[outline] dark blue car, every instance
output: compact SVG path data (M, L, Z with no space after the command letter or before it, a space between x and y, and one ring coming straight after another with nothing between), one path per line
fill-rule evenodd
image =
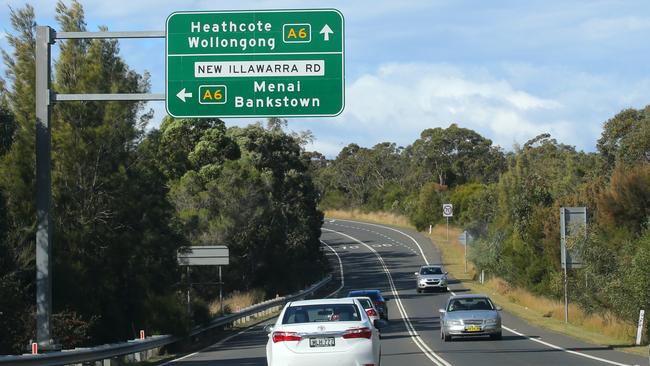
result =
M388 320L388 310L386 304L386 299L382 295L380 290L353 290L348 293L347 297L369 297L373 302L378 312L381 319Z

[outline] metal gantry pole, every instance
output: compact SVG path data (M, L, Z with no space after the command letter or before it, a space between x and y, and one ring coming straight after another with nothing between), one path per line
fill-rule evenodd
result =
M36 212L37 216L36 251L36 340L40 349L46 350L53 346L53 341L51 337L52 291L51 263L52 245L52 229L50 213L51 205L51 126L50 122L51 108L51 84L50 72L51 46L54 42L52 29L48 26L36 26L35 69L35 87L36 143L35 147L36 161Z
M222 274L222 266L218 266L219 270L219 298L221 315L223 315L223 300L222 291L223 287Z
M561 261L563 266L564 282L564 301L565 323L568 323L568 270L569 262L567 244L565 235L566 231L566 223L565 219L566 211L564 207L560 207L560 221L561 243Z
M191 288L190 271L190 265L186 266L187 288L187 312L190 320L190 324L192 322L191 309L191 305L190 292Z

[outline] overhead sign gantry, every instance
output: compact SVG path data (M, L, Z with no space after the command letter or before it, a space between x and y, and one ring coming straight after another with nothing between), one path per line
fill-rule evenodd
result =
M344 109L344 19L339 11L332 9L313 9L309 10L266 10L244 11L176 12L168 17L166 27L166 107L169 114L175 117L295 117L336 116Z

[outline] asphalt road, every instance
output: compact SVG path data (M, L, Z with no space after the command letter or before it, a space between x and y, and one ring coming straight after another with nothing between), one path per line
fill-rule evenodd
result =
M648 365L645 358L612 350L606 347L592 345L561 335L532 326L506 312L502 313L504 326L503 339L498 341L481 338L457 340L445 343L440 339L438 309L443 307L450 293L416 293L413 273L423 264L442 264L439 254L428 238L412 230L341 220L326 220L321 238L331 259L338 280L342 280L339 264L342 263L343 285L339 295L343 296L351 289L378 288L391 299L388 303L390 326L382 331L382 366L451 365L483 366L500 365L569 365L573 366L612 365ZM266 333L262 329L266 323L251 328L196 353L171 362L172 365L185 366L229 365L266 365L265 356ZM468 291L452 281L449 287L452 293L462 293Z

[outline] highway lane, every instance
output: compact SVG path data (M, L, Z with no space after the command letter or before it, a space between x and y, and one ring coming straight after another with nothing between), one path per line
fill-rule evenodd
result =
M561 365L644 365L648 362L642 358L583 343L554 333L535 328L504 312L504 324L536 340L505 331L503 341L493 341L485 339L461 340L448 343L442 342L439 337L439 320L437 309L442 307L449 294L445 293L416 294L413 274L423 263L440 264L440 255L427 237L413 231L363 223L340 220L326 220L321 239L340 257L343 266L344 286L336 296L344 296L349 289L366 288L379 288L392 299L388 302L390 326L382 332L382 365L548 365L552 364ZM265 365L265 345L267 338L261 324L172 364L185 365ZM338 258L327 248L336 274L340 276ZM580 354L572 354L539 342L566 347L568 351L579 350ZM461 293L465 290L458 284L451 284L452 291ZM583 355L597 357L603 360L587 358Z

